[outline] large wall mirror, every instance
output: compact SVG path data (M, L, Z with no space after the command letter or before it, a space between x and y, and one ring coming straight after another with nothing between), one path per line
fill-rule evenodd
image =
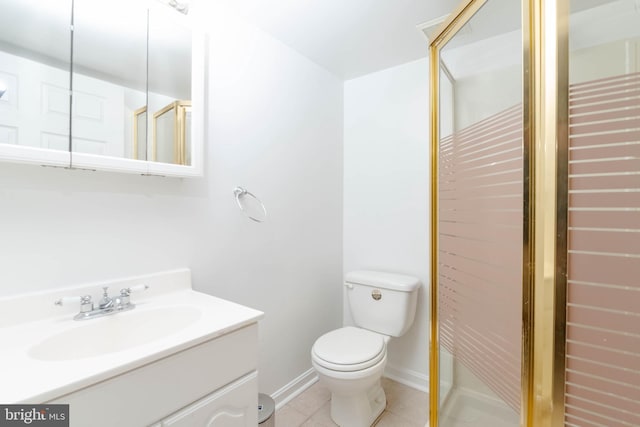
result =
M204 37L187 16L156 0L134 2L119 0L100 2L93 0L6 0L0 20L0 159L14 161L68 167L175 176L201 176L204 82Z

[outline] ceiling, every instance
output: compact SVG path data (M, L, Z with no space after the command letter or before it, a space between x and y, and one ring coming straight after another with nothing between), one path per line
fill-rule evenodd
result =
M456 8L462 0L181 0L190 3L200 2L214 4L235 13L339 77L347 80L427 56L427 40L416 26L448 14ZM113 4L128 4L129 0L111 0L106 3L93 0L75 0L77 12L76 24L78 35L74 41L78 70L100 70L107 75L116 75L114 70L123 69L114 57L133 63L128 52L142 52L138 57L144 59L146 36L138 30L144 27L145 19L136 19L135 9L128 6L128 15L114 15L123 9ZM4 13L0 15L0 50L14 51L25 49L39 55L54 59L63 64L68 62L69 50L68 22L71 0L11 0L6 3ZM515 29L520 21L511 18L519 14L519 2L512 0L493 0L497 7L485 17L477 16L466 35L466 42L485 38ZM606 3L629 2L638 5L640 0L580 0L571 2L573 12ZM106 48L94 49L109 42L119 51L118 55L104 55ZM176 38L167 33L163 45ZM153 3L157 0L137 0L131 3ZM144 69L144 65L127 68Z
M245 19L339 77L346 80L421 58L427 57L427 42L417 25L450 13L461 0L233 0L215 0Z
M415 26L447 15L456 9L463 0L200 0L206 2L213 1L224 8L230 10L344 80L350 79L428 56L426 38ZM512 18L520 13L520 2L513 0L498 0L490 15L476 20L467 33L474 33L469 39L479 40L517 29L521 20ZM614 0L572 0L571 5L572 12L591 8ZM638 3L640 0L626 0ZM199 0L182 0L194 2Z

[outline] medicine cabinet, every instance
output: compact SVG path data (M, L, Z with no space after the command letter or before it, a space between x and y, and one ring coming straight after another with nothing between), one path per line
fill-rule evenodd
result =
M202 175L205 60L205 38L189 17L158 1L141 2L78 0L6 0L0 18L0 161L5 161L71 168L183 177Z

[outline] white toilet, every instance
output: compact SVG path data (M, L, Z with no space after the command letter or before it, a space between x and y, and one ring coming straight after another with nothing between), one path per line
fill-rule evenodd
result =
M341 427L370 427L386 407L386 396L380 384L380 380L387 360L386 352L387 344L391 337L402 336L413 323L416 308L419 279L409 276L371 271L355 271L346 275L345 284L352 317L357 327L348 326L326 333L315 341L311 353L313 366L318 373L320 380L331 392L331 418Z

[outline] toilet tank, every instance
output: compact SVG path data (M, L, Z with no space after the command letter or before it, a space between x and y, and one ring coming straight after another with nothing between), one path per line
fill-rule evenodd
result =
M420 282L417 277L382 272L362 270L348 273L345 277L345 286L347 290L347 296L352 316L356 326L386 335L397 337L403 335L413 323L417 304L417 296Z

